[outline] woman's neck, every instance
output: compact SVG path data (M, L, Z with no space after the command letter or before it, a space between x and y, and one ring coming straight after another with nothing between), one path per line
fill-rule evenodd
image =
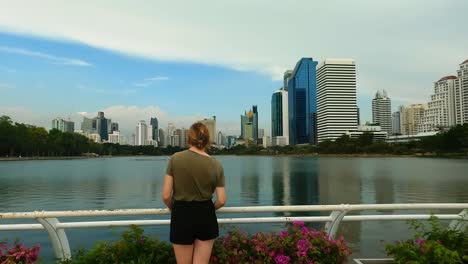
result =
M209 156L204 150L201 150L197 148L194 146L190 146L189 150L197 153L202 155Z

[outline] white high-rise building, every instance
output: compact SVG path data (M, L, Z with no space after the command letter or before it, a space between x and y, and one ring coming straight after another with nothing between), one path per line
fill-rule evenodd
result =
M157 133L153 128L152 124L147 126L147 131L146 136L147 136L146 140L145 145L151 145L157 147L158 145L157 139L156 141L154 138L154 134L152 133Z
M317 66L317 127L318 143L327 140L334 140L340 137L348 131L357 129L358 122L356 98L356 67L354 59L327 59Z
M218 131L217 138L217 143L215 143L219 146L224 145L225 143L225 135L220 131Z
M455 88L456 120L456 124L463 124L468 123L468 59L459 65L459 69L457 72L457 78L455 81Z
M458 77L451 75L453 76L447 76L442 78L434 84L434 94L430 96L432 101L428 102L427 109L425 110L423 119L418 132L430 132L448 128L456 124L455 90L455 82Z
M166 146L169 145L173 146L172 143L173 143L171 137L176 129L176 126L172 123L168 123L168 125L166 131L165 140Z
M147 134L148 130L146 122L144 120L140 120L142 121L139 121L137 126L136 127L135 141L135 145L139 146L146 145L147 140L148 138Z
M110 133L108 136L108 142L114 144L121 144L121 139L119 131L113 131L111 135Z
M372 119L374 124L378 124L381 126L382 130L390 134L392 133L392 127L391 100L387 95L386 91L378 91L375 97L372 101Z
M207 118L197 121L203 123L208 129L209 133L210 141L209 145L214 144L217 142L216 125L216 116L212 116L214 117L211 119L207 119Z

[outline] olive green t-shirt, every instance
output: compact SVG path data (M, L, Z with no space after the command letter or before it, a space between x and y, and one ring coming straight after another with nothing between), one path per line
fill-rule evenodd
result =
M174 154L170 159L167 166L166 174L173 177L173 198L177 201L202 201L212 199L212 195L217 187L224 187L225 182L224 171L219 161L211 157L199 154L190 150L185 150Z

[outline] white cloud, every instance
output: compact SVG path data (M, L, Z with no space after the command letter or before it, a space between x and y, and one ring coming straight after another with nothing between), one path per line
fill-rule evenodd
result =
M143 81L135 83L134 82L134 86L141 87L147 87L152 85L157 82L162 81L170 80L169 79L169 77L165 76L154 76L156 77L152 77L143 79Z
M154 76L156 77L146 78L143 80L147 81L156 81L169 80L169 77L165 76Z
M31 57L37 58L49 61L50 62L56 64L74 66L91 66L91 64L83 60L71 58L67 58L55 56L50 54L38 52L20 48L4 46L0 46L0 52L14 54Z
M34 1L23 0L9 1L5 0L0 11L0 30L5 31L77 42L126 54L150 59L202 63L267 74L276 80L281 79L284 70L293 68L299 58L308 56L320 60L329 57L350 57L356 59L358 70L358 90L373 92L379 89L386 89L391 97L409 100L427 99L432 89L432 82L447 74L454 74L458 64L468 57L468 34L461 34L457 29L466 22L467 1L416 0L412 1L394 0L382 1L366 0L344 1L321 1L299 0L286 4L280 1L256 0L221 1L217 0L195 1L61 1L52 0ZM150 87L151 83L141 81L133 84L138 87Z

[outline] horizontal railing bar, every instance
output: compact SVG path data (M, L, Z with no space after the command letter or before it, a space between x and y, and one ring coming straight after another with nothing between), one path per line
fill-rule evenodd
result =
M311 222L327 222L332 220L329 216L309 216L305 217L262 217L240 218L221 218L217 220L221 224L242 224L269 223L284 223L296 221ZM77 222L63 222L57 224L57 228L75 228L98 227L128 226L132 225L145 226L166 225L170 225L170 220L124 220L120 221L99 221ZM369 215L345 216L342 220L347 222L354 221L379 221L402 220L428 220L432 216L434 216L441 220L463 220L463 216L452 214L441 214L435 215L421 214L417 215L411 214L413 215ZM21 230L39 230L43 229L43 226L39 224L9 224L5 225L0 225L0 231Z
M101 221L79 222L64 222L57 224L57 228L74 228L97 227L103 227L126 226L135 225L140 226L163 225L169 225L171 220L124 220L122 221ZM222 218L218 219L218 223L223 224L238 224L273 223L283 223L296 221L311 222L324 222L331 221L330 217L325 216L323 217L264 217L242 218Z
M64 222L57 224L57 228L74 228L95 227L105 227L126 226L135 225L139 226L158 225L168 225L170 224L170 220L124 220L120 221L99 221L77 222Z
M3 225L0 225L0 231L13 231L24 230L42 230L45 228L40 224L7 224Z
M355 204L351 205L347 204L337 205L305 205L283 206L260 206L238 207L227 207L219 209L216 213L238 213L283 212L300 212L323 211L352 211L375 210L421 210L438 209L442 210L451 209L468 209L468 203L437 203L433 204L425 203L419 203L417 204ZM0 219L23 219L46 218L71 217L104 216L125 216L148 215L166 215L170 214L170 209L160 209L130 209L108 210L87 210L65 211L46 211L24 212L10 212L0 213Z
M379 221L402 220L427 220L431 218L431 216L434 216L441 220L463 220L463 217L459 215L451 214L443 215L437 214L439 215L369 215L349 216L345 216L342 221Z

